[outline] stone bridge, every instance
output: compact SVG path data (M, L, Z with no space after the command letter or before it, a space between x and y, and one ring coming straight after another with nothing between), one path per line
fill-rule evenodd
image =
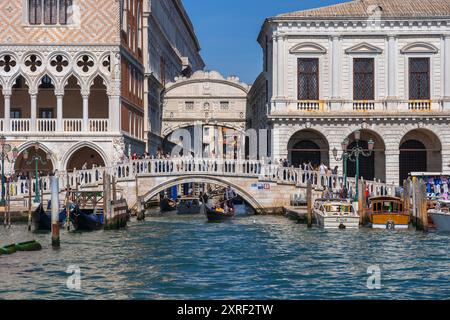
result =
M275 213L280 211L283 206L289 206L294 195L301 197L305 197L307 182L311 181L316 198L320 195L326 185L336 192L342 189L345 180L342 176L330 175L322 175L314 171L306 171L296 168L287 168L254 160L230 160L195 158L177 158L168 160L152 159L131 161L110 167L98 167L93 169L70 172L54 172L58 176L62 201L67 185L73 190L77 188L86 191L102 190L103 171L116 177L118 192L127 200L130 207L139 210L143 204L156 196L162 191L176 185L187 183L205 183L233 187L241 197L259 213ZM10 184L9 189L12 201L25 203L29 196L28 190L30 182L26 180L19 180ZM374 181L366 181L372 195L395 194L395 186ZM45 198L49 198L50 190L49 177L41 177L41 184ZM356 183L354 178L348 178L346 187L352 192L355 188ZM35 182L31 181L31 186L35 190Z

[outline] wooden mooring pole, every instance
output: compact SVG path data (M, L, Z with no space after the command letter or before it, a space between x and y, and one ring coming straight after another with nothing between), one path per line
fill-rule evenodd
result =
M359 223L361 224L359 225L363 225L365 221L364 219L365 209L365 183L361 178L358 182L359 186L358 187L359 191L358 198L358 212L360 219Z
M312 227L312 184L310 180L308 180L307 187L307 227L310 228Z
M70 231L70 222L71 224L70 217L70 186L69 179L69 175L67 172L66 177L66 190L65 205L67 218L66 219L66 226L68 231Z
M31 231L32 217L32 185L31 172L28 176L28 215L28 231Z
M411 218L411 212L410 208L411 206L410 191L411 183L410 179L406 179L403 183L403 190L404 208L404 212L408 214Z
M60 241L59 218L59 182L57 176L50 176L51 192L51 223L52 245L55 249L60 247Z
M419 205L420 211L421 228L424 232L428 232L428 218L427 201L427 197L426 186L424 182L420 180L420 207Z

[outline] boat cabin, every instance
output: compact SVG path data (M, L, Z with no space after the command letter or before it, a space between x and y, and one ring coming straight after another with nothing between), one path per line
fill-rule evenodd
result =
M385 196L387 197L374 197L369 199L370 203L370 207L373 214L386 214L384 213L403 214L404 212L404 208L403 201L401 198L395 197L389 197Z

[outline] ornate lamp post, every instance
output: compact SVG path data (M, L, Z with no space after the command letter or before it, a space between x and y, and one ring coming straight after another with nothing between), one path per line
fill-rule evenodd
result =
M26 162L27 166L33 163L34 161L35 165L35 192L34 203L40 203L39 181L39 177L38 166L40 162L43 166L47 164L47 162L42 159L42 157L37 154L37 153L39 149L39 144L35 142L34 147L36 154L31 157L29 161ZM24 151L23 154L24 159L27 160L29 159L29 155L28 151ZM50 154L46 152L46 159L44 160L50 160Z
M359 195L359 160L360 156L369 157L373 154L374 142L372 139L369 139L368 144L368 151L364 150L360 145L361 133L359 130L354 132L355 138L356 146L351 149L352 150L347 150L350 141L346 138L342 143L342 149L343 155L338 159L338 152L336 148L333 149L333 155L336 161L340 161L344 160L344 187L347 182L347 160L349 160L356 163L356 191L355 200L357 200Z
M14 163L17 158L18 154L18 149L14 146L13 150L11 145L6 143L6 137L2 135L0 137L0 143L1 151L0 155L1 159L1 195L0 206L5 206L6 203L5 198L5 192L6 194L5 185L5 172L4 168L5 162L6 161L10 163ZM11 152L12 150L12 158L9 157L8 153Z

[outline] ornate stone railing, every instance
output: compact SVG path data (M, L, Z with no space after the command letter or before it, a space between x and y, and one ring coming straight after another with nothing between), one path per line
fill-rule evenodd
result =
M32 123L31 119L22 118L18 119L10 119L10 131L13 132L25 133L32 132L55 132L59 130L58 128L57 119L36 119L36 123ZM61 130L63 132L76 132L76 133L85 131L83 127L83 119L62 119ZM88 127L86 130L88 132L100 133L109 131L109 119L88 119ZM0 130L4 131L5 127L4 123L5 119L0 119ZM35 128L33 130L32 124L35 124Z
M89 131L92 132L107 132L108 130L108 119L89 119Z
M118 181L134 181L137 176L144 178L145 177L161 176L165 177L176 176L185 176L206 175L231 178L236 177L252 178L257 182L269 182L281 184L290 184L294 187L306 187L309 180L314 188L321 190L327 187L336 192L342 189L344 185L344 177L337 175L322 175L316 171L307 171L297 168L288 168L277 165L266 164L261 161L253 160L229 160L200 158L196 159L190 158L177 158L175 159L155 159L139 160L118 164L112 167L99 167L87 170L76 170L72 172L58 172L54 173L59 177L59 185L62 192L69 186L73 191L77 188L95 187L102 184L103 172L106 171L116 177ZM10 183L9 188L10 195L14 198L21 199L28 197L30 183L27 179L19 180ZM378 195L395 194L395 186L373 181L366 181L371 195ZM41 177L40 182L43 193L50 193L50 177ZM357 186L354 178L348 178L346 188L352 194ZM31 181L32 194L34 197L35 180Z
M63 131L66 132L81 132L83 128L83 119L63 119Z
M30 125L31 123L30 119L11 119L10 122L10 130L13 132L29 132L30 130Z
M52 132L56 131L56 119L37 119L37 131L40 132Z
M408 110L415 111L431 111L432 103L430 100L412 100L408 102Z

